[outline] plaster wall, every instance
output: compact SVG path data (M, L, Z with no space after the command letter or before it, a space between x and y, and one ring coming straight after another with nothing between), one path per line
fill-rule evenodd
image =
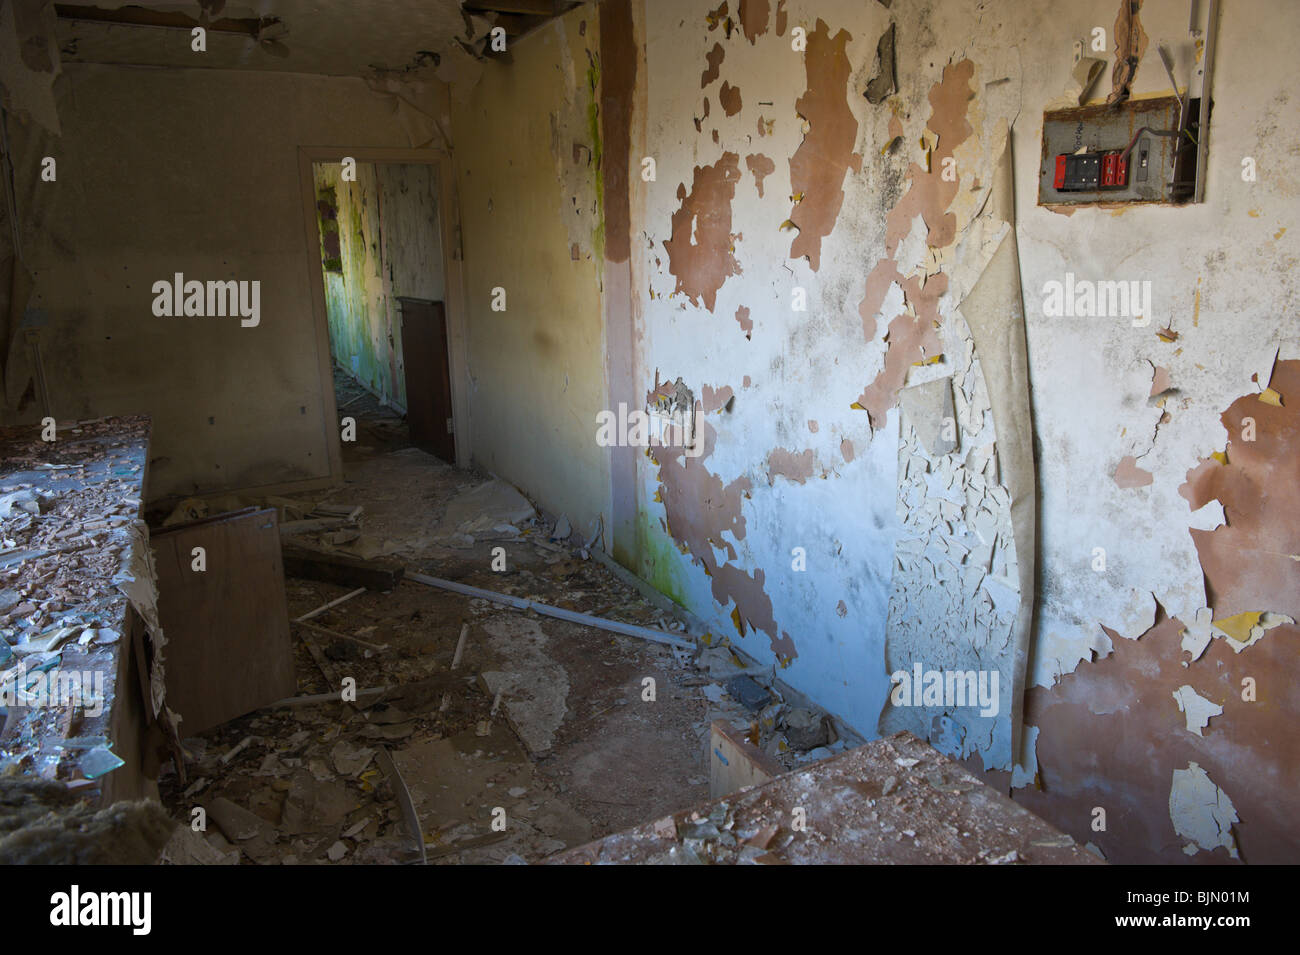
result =
M608 454L595 443L597 414L605 405L599 257L603 242L599 195L600 144L593 101L598 87L596 7L586 5L550 23L510 46L511 63L488 66L471 92L453 100L452 138L455 142L465 275L470 404L476 463L525 490L547 511L565 514L582 537L588 536L598 516L608 512Z
M316 242L304 218L297 148L309 145L398 147L411 146L403 115L393 113L391 98L371 91L361 79L211 70L159 70L67 64L55 85L63 136L54 137L31 125L11 124L24 252L36 283L27 321L37 326L53 412L59 420L148 412L153 418L149 490L156 497L326 479L329 475L328 395L323 393L310 287ZM242 328L238 318L155 317L151 286L179 272L188 279L260 281L260 324ZM30 351L19 346L10 360L8 382L18 389L30 379ZM57 159L57 181L39 179L43 156ZM8 411L5 420L29 420L42 414L38 401L21 413Z
M1117 36L1127 30L1124 4L1035 2L789 3L645 3L636 10L646 57L631 152L635 372L640 395L680 376L700 400L706 452L695 460L661 451L637 459L638 570L729 638L866 734L904 724L990 773L1046 816L1115 859L1294 859L1300 830L1281 810L1298 780L1290 729L1297 713L1295 652L1297 518L1282 484L1294 480L1292 396L1259 398L1271 379L1288 383L1293 358L1297 195L1286 166L1300 145L1286 52L1300 9L1257 1L1232 4L1220 20L1206 202L1197 206L1052 211L1036 205L1042 112L1068 87L1073 42L1104 32L1106 69L1093 96L1110 94ZM991 669L1015 678L1013 630L1024 622L1028 665L992 721L944 704L904 711L886 703L899 660L947 669ZM1156 43L1170 43L1180 84L1198 95L1203 48L1188 32L1186 3L1147 1L1139 9L1142 50L1132 96L1169 94ZM982 285L1014 278L1028 356L1027 379L1008 383L988 347L975 345ZM1069 274L1091 281L1150 281L1150 315L1052 316L1046 291ZM960 447L938 454L923 441L927 414L902 408L911 387L948 378ZM874 106L863 94L879 70L877 42L895 24L897 90ZM1032 421L1030 490L1011 495L1007 435ZM1198 733L1179 699L1183 684L1225 711ZM996 393L1014 385L1025 397L1021 413L995 421ZM1038 520L1028 549L1012 533L1017 500ZM1256 557L1258 574L1230 573L1231 546ZM1259 439L1244 439L1242 400L1256 413ZM1033 588L1018 586L1023 561L1034 561ZM656 180L639 178L642 156L656 159ZM1242 700L1248 677L1270 693ZM1109 828L1095 829L1096 807L1110 808ZM1006 162L1014 189L994 188ZM1023 722L1013 714L1029 686ZM808 48L791 49L800 27ZM1243 179L1247 156L1260 172Z

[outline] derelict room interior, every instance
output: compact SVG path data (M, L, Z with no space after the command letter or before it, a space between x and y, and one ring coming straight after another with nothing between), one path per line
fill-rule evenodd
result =
M0 243L0 862L201 865L729 864L1234 865L1300 862L1300 341L1295 332L1300 101L1291 76L1300 5L1254 0L409 0L324 4L303 0L0 0L4 220Z

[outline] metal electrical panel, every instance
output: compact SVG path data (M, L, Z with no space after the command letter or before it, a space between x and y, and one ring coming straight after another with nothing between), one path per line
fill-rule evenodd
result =
M1190 102L1185 110L1175 96L1128 101L1116 106L1097 105L1045 112L1039 187L1039 205L1076 205L1096 203L1181 202L1191 198L1195 177L1195 112ZM1179 135L1161 135L1144 130L1178 131L1181 121L1187 129Z

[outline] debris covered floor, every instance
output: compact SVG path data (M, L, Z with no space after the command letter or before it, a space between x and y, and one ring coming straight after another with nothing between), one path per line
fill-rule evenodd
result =
M692 652L537 615L403 579L391 592L367 591L294 628L298 695L333 694L330 702L263 709L184 743L192 761L183 785L172 767L160 781L163 800L180 819L199 801L210 815L206 846L183 830L168 851L176 862L201 858L269 864L323 862L404 863L418 858L393 788L375 759L378 746L387 746L415 805L430 862L530 862L700 801L709 795L708 731L713 718L758 725L759 716L723 691L724 680L741 673L740 660L721 647L697 663ZM401 444L401 425L360 399L353 407L361 436L347 463L347 483L332 494L296 497L305 513L324 499L363 509L353 527L320 530L303 541L315 548L401 562L411 570L568 609L672 632L683 628L576 545L550 540L554 526L502 481L473 478L414 448L386 449ZM286 589L291 619L349 594L350 586L289 578ZM355 680L359 705L348 706L305 647L314 640L336 677ZM796 751L769 731L772 752L796 759ZM505 570L493 571L494 548L504 548ZM773 730L780 705L762 711ZM295 529L291 504L281 533ZM463 625L468 626L459 661L455 659ZM492 825L503 809L506 826L497 832Z

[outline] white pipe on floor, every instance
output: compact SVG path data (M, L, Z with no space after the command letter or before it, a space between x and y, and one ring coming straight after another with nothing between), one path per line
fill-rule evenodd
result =
M532 610L540 614L558 619L615 633L645 639L658 643L683 649L694 650L696 644L661 631L593 616L479 588L421 574L408 569L403 578L430 586L510 606L520 610Z

